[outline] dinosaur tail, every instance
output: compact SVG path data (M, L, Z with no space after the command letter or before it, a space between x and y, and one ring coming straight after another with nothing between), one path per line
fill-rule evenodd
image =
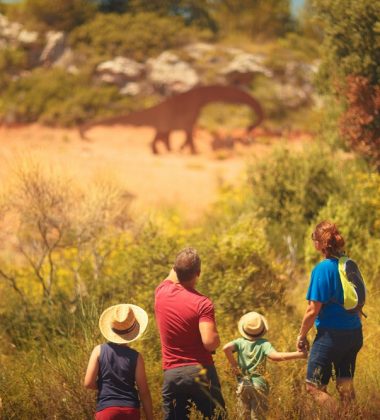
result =
M133 125L138 126L150 125L149 115L151 110L149 109L147 110L143 110L130 113L126 115L118 115L103 119L100 119L83 124L79 126L79 133L81 138L87 140L86 132L92 128L98 125L112 126L119 124L129 124Z

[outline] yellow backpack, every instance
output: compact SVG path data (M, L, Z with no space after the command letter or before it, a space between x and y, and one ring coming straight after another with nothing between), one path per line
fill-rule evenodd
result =
M343 290L344 300L343 307L349 312L361 312L365 316L362 310L365 303L366 295L366 289L364 280L356 263L351 259L346 256L343 256L338 259L338 266L340 278Z

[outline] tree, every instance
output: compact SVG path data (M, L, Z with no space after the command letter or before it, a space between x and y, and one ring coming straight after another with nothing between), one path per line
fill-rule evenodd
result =
M127 11L128 11L130 2L127 0L98 0L98 5L99 11L106 13L123 13Z
M290 0L217 0L213 2L213 13L220 27L227 33L232 30L244 33L252 37L269 37L280 36L287 32L291 27Z
M378 86L380 82L380 0L312 0L312 5L322 25L324 33L323 60L319 74L320 85L323 90L336 95L345 107L341 122L341 132L350 147L371 162L380 170L380 155L379 151L380 137L380 118L379 91Z
M377 169L380 173L380 87L370 84L369 79L361 76L348 76L347 81L346 97L347 103L347 110L343 115L340 122L341 133L349 142L351 146L369 160Z
M99 278L105 261L112 251L112 246L104 248L104 241L111 238L113 234L125 231L130 220L129 211L131 196L114 184L107 182L100 182L85 192L69 179L56 172L42 169L41 164L32 161L25 163L18 168L8 191L3 192L0 202L1 241L0 258L0 280L21 298L26 307L40 301L51 303L59 301L65 304L75 303L82 295L86 295L87 285L82 276L84 267L91 267L89 276L92 281Z
M186 24L209 29L214 32L217 32L218 28L218 24L212 15L212 7L207 0L151 0L147 2L144 0L130 0L128 3L130 12L153 12L165 16L178 16L183 18Z
M37 27L42 27L42 29L48 29L69 31L93 17L96 11L96 5L94 2L85 0L56 0L52 1L48 0L26 0L25 7L25 12L27 16L31 17Z

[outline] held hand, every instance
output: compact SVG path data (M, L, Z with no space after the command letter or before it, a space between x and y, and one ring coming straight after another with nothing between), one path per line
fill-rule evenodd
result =
M231 366L231 369L234 375L236 376L241 375L241 373L239 367L235 366Z
M303 351L298 351L299 355L301 356L298 356L302 359L307 359L308 357L308 352L305 348Z
M298 351L305 352L309 351L310 346L308 341L306 337L298 336L297 339L296 346Z

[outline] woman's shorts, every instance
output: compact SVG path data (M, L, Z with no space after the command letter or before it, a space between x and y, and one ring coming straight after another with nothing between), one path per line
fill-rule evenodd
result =
M332 368L334 368L336 378L353 378L355 370L356 357L363 344L362 328L349 330L318 329L317 334L312 346L309 357L307 371L307 382L317 386L323 386L327 385L332 375Z
M138 408L126 407L109 407L95 413L95 420L140 420L140 411Z

